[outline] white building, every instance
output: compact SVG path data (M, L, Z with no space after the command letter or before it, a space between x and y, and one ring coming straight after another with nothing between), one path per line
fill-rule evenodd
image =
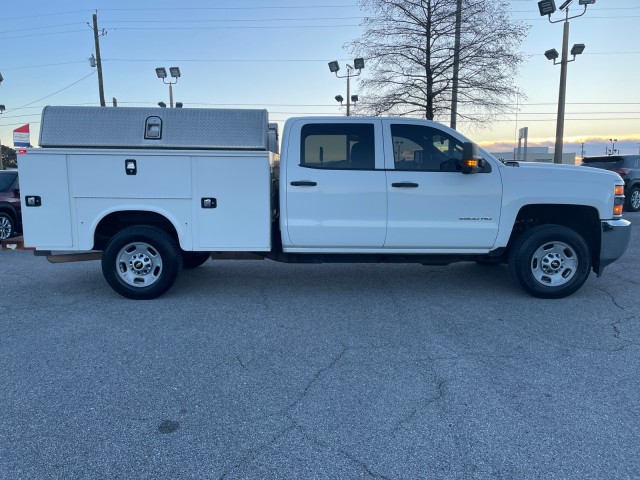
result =
M554 159L554 153L550 152L550 147L527 147L526 152L523 148L520 153L520 157L518 157L518 149L514 148L512 152L489 152L493 155L500 159L508 161L510 160L549 163L553 163ZM562 158L562 163L565 164L576 165L576 153L563 153Z

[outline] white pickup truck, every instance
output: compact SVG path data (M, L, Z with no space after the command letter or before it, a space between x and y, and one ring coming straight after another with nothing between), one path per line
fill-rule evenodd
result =
M249 257L296 263L349 262L399 262L443 265L457 261L506 264L523 288L534 296L553 299L570 295L583 285L592 270L600 276L606 266L623 255L630 239L630 223L621 218L624 183L616 173L575 166L501 162L457 132L435 122L409 118L321 117L288 119L284 127L279 159L277 129L264 110L46 107L42 114L40 147L20 151L19 161L25 245L54 260L101 257L103 274L111 287L126 298L147 299L162 295L171 287L181 269L197 267L211 257Z

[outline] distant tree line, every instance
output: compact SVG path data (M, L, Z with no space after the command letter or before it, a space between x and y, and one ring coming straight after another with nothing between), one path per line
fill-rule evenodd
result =
M16 151L12 148L2 145L1 150L1 156L0 156L2 163L2 168L5 169L17 168L17 158Z

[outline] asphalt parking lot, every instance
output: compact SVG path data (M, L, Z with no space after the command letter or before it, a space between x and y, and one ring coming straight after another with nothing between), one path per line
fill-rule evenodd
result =
M358 478L407 479L534 479L629 479L640 478L640 213L625 215L634 223L631 244L625 256L571 297L559 300L539 300L526 295L503 267L462 263L440 268L408 265L284 265L266 261L211 261L194 271L184 271L169 294L152 301L130 301L116 295L103 280L98 261L53 265L29 252L0 252L2 296L0 310L0 479L82 478L347 479Z

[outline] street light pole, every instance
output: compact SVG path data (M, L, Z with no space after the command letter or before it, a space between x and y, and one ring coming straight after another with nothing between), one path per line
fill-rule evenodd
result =
M0 138L0 170L4 170L4 155L2 149L2 143ZM0 114L2 114L3 113L5 109L5 105L0 105ZM0 75L0 84L2 77L0 73Z
M361 75L361 71L364 67L364 58L355 58L353 67L347 63L347 74L342 76L337 73L340 68L338 62L336 61L329 62L330 72L335 73L337 78L347 78L347 98L346 96L347 104L346 115L350 117L350 106L352 100L357 101L357 95L351 96L350 93L350 78ZM342 100L337 99L342 96L336 96L336 100L338 100L342 104ZM357 74L352 72L357 69Z
M568 60L569 50L568 46L569 34L569 20L584 15L588 5L594 4L596 0L578 0L579 4L584 7L582 13L573 16L569 16L569 7L574 0L567 0L563 2L559 9L565 13L565 20L551 20L551 15L556 11L555 0L540 0L538 4L541 16L547 16L550 23L564 22L562 51L560 63L561 67L560 82L558 100L556 135L556 140L554 154L554 163L558 164L562 164L563 148L564 124L566 97L567 65L570 62L575 60L575 57L583 52L585 47L584 44L575 44L571 50L572 60ZM556 60L558 56L557 51L553 49L545 51L545 56L550 60L557 64Z
M172 85L177 83L178 79L181 75L180 69L177 67L170 67L170 76L176 80L174 82L166 81L167 75L166 69L163 67L159 67L155 69L158 78L162 79L164 83L169 85L170 108L174 108Z
M564 126L565 110L568 54L569 24L567 19L564 24L563 33L563 39L561 63L560 83L557 116L556 137L554 155L554 163L562 164L563 146Z

